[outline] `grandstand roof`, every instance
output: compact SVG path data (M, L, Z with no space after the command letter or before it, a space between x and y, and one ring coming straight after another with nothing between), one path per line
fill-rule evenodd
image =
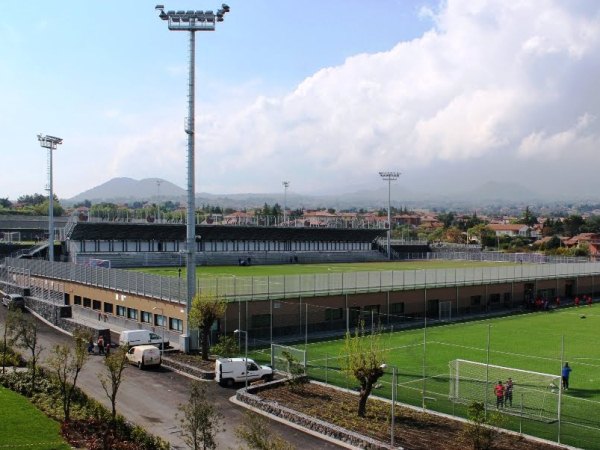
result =
M385 236L387 230L375 229L308 228L296 228L216 225L196 225L195 236L201 236L201 240L258 240L301 241L333 241L356 242L371 242L377 238ZM186 226L181 224L133 224L109 222L78 222L70 234L70 240L143 240L186 241Z
M16 215L0 215L0 231L38 230L47 230L49 225L48 220L48 216L38 216ZM61 227L65 225L69 218L64 216L54 216L54 222L56 226Z

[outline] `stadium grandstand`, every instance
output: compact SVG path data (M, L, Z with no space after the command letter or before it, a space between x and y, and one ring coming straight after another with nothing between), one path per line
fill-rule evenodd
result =
M196 264L201 265L235 265L322 262L342 262L379 261L387 258L377 243L386 233L386 229L351 229L300 227L296 228L216 225L196 225ZM81 263L91 260L108 260L112 267L164 266L181 266L185 259L184 251L185 247L186 229L183 224L137 224L114 222L76 222L73 226L67 227L66 242L66 253L70 261Z

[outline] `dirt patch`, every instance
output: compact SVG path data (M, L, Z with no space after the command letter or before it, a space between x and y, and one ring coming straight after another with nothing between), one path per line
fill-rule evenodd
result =
M255 394L264 399L276 402L281 405L328 422L382 442L390 443L390 404L371 398L368 403L367 415L364 419L357 416L358 397L350 393L317 384L305 385L304 391L294 392L286 385L277 385L271 388L262 390ZM464 424L461 422L417 411L396 405L395 444L409 450L429 450L433 449L460 450L473 447L460 435ZM534 442L510 434L498 434L494 441L493 448L501 450L557 450L558 446Z
M166 358L171 359L180 363L187 364L205 371L214 372L215 365L215 361L214 357L209 358L209 360L203 360L200 354L191 353L187 354L179 352L166 352L165 355Z

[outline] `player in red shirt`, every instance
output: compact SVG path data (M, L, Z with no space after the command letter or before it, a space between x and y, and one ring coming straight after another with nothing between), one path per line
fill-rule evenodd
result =
M580 301L579 297L575 297L574 302L575 306L578 307L579 307Z
M587 304L590 308L592 305L593 300L591 296L588 296L587 299Z
M502 381L498 381L498 383L494 388L495 393L496 397L496 404L497 408L503 407L504 406L504 402L505 388L502 383Z

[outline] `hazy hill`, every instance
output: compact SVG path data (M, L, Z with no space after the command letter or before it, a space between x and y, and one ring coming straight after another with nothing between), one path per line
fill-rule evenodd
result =
M416 189L411 190L398 183L392 184L391 189L392 205L396 207L433 207L447 209L454 209L458 207L511 204L515 205L526 204L544 200L540 194L532 191L519 184L490 181L469 189L453 192L449 189L438 192L428 192ZM152 178L138 180L127 178L115 178L68 199L61 199L61 203L68 206L87 199L94 203L102 202L129 203L136 201L164 202L168 200L178 203L186 203L186 190L164 179ZM287 204L288 208L333 208L337 209L362 208L386 208L388 199L388 186L381 186L373 190L365 189L353 192L318 196L297 194L288 191ZM276 193L256 193L224 194L196 193L196 206L206 204L237 209L261 207L266 203L272 206L276 203L283 205L283 191Z

